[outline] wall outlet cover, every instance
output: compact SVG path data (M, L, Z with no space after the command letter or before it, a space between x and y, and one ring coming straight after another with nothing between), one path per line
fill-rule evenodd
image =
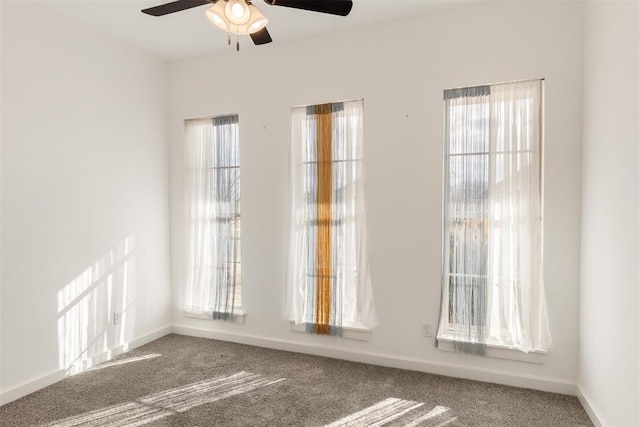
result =
M422 336L425 337L432 337L433 333L432 329L432 325L427 323L423 323L422 326Z

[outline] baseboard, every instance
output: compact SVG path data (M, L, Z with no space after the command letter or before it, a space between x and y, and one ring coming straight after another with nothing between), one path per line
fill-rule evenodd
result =
M471 368L457 365L432 362L377 353L357 351L334 347L321 346L263 337L253 335L222 332L190 327L191 326L174 325L172 329L173 333L182 335L214 339L267 348L307 354L402 369L412 370L446 376L473 380L570 395L576 396L576 385L572 383L561 380L531 376L517 375L501 371L478 368Z
M577 387L577 396L579 400L595 427L601 427L606 426L602 416L596 408L592 401L585 392L579 384Z
M40 377L34 380L25 383L0 393L0 406L4 405L55 383L60 381L65 378L65 370L60 369Z
M4 405L39 390L62 380L67 376L64 369L60 369L7 390L0 391L0 406ZM92 363L90 367L109 360L115 357L167 335L172 332L172 326L166 326L133 340L128 343L116 347L91 358Z

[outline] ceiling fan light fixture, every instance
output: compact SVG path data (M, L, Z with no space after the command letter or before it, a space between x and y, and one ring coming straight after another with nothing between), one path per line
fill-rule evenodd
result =
M255 45L263 45L273 41L266 27L268 21L252 3L252 0L174 0L167 3L141 10L144 14L157 17L171 14L211 3L213 4L205 13L207 17L213 24L227 33L227 40L230 45L231 34L236 34L236 48L239 49L238 37L240 34L249 35ZM278 6L342 16L347 16L351 11L353 4L353 0L263 0L271 6Z
M229 31L229 22L226 18L224 13L225 3L224 1L217 1L212 7L208 9L205 13L208 19L215 25L219 28L225 31Z
M232 33L246 35L252 34L261 30L266 27L268 20L259 10L254 4L247 3L242 0L219 0L205 12L208 19L219 28ZM244 5L249 19L243 24L237 24L230 20L227 15L227 10L233 10L233 7L237 5L241 7L240 3ZM233 5L230 4L235 1L237 2ZM236 8L236 12L241 9Z

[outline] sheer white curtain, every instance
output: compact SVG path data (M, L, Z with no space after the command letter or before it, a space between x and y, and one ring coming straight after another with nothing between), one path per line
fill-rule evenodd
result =
M525 351L548 348L551 343L547 320L542 269L542 128L543 82L539 80L449 90L445 92L445 208L442 306L437 338L453 341L456 351L484 354L488 345L504 346Z
M290 158L290 197L289 236L286 286L285 317L297 324L306 324L308 332L340 335L344 326L372 328L376 323L368 264L362 147L363 137L363 100L358 100L315 106L294 108L292 112ZM331 157L329 179L320 178L327 155ZM318 129L325 122L330 122L330 131L324 137ZM331 237L324 247L321 241L323 230ZM330 199L321 200L326 189L330 191ZM328 298L322 289L324 279L328 288ZM325 267L320 266L327 255L330 259ZM328 327L323 332L317 325Z
M541 174L542 134L542 82L537 80L492 86L489 109L490 115L489 148L492 155L490 160L488 201L489 205L488 238L487 305L490 314L488 336L488 343L498 343L517 348L525 352L535 349L547 349L551 343L546 312L542 266L542 178Z
M237 116L227 116L210 119L189 120L185 122L184 168L186 236L185 249L185 268L179 302L182 311L194 314L206 314L215 319L233 320L234 311L241 306L240 231L240 172Z

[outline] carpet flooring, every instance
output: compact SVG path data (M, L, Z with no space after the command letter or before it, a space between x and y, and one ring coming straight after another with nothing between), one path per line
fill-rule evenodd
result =
M132 426L386 426L592 426L589 418L575 397L344 361L172 334L129 352L113 360L0 407L0 426Z

